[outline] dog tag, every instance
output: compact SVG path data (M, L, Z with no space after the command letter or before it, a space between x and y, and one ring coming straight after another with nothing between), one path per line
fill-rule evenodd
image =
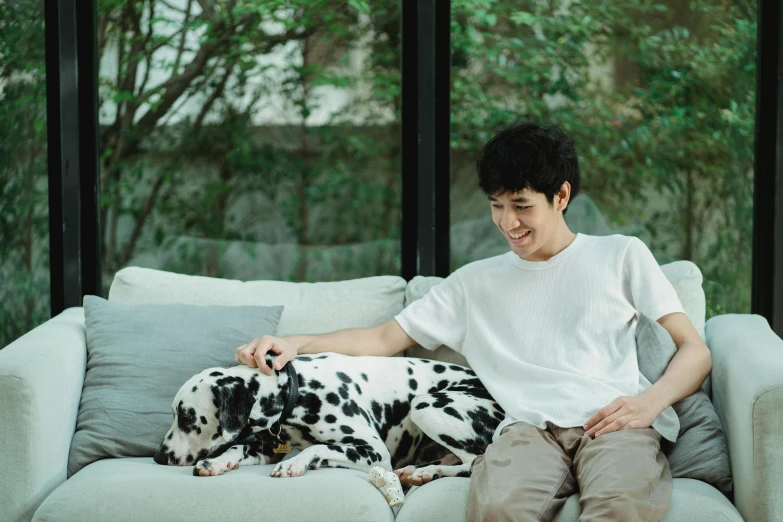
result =
M286 441L285 444L281 443L278 444L277 448L274 448L273 451L276 454L282 453L289 454L291 453L291 450L290 441Z

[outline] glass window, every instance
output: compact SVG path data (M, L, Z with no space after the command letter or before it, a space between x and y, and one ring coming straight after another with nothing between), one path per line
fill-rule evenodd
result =
M495 130L519 118L558 125L576 142L582 174L582 192L572 201L565 217L571 231L599 235L619 233L639 237L648 245L660 264L684 259L693 261L703 273L708 317L725 312L749 313L751 292L752 222L756 41L756 1L725 2L721 0L593 2L502 0L492 3L492 10L475 7L481 3L452 1L452 100L451 269L475 260L510 251L508 245L491 220L487 199L476 186L475 159L478 151Z
M47 143L44 5L41 1L20 0L12 2L0 2L0 282L0 349L48 319L51 315L49 253Z
M400 136L399 4L395 2L306 2L274 3L177 0L138 2L99 1L98 25L101 143L101 220L104 246L103 281L107 289L118 269L131 265L224 278L305 281L336 280L400 272Z

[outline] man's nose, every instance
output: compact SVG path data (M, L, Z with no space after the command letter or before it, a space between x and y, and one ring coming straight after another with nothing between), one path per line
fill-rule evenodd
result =
M507 232L508 231L513 230L519 226L519 220L515 214L506 212L503 216L501 224Z

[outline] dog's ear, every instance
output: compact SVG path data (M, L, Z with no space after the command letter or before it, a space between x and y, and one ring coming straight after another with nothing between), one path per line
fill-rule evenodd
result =
M254 397L244 384L236 384L232 386L224 386L218 387L218 417L223 435L229 441L234 440L248 423L250 414L254 403Z

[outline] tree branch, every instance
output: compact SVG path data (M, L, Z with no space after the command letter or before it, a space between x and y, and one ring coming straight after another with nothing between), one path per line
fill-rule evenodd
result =
M230 64L225 69L223 76L215 89L205 103L202 108L194 123L194 128L201 128L204 119L216 101L224 92L226 83L232 72L238 60L238 57L234 57Z
M145 223L153 208L158 195L165 179L165 175L161 175L156 179L152 189L145 200L143 208L137 213L134 228L131 237L124 250L121 259L120 267L126 266L132 256Z
M215 4L212 0L197 0L202 10L203 16L212 23L216 23L218 20L218 13Z

